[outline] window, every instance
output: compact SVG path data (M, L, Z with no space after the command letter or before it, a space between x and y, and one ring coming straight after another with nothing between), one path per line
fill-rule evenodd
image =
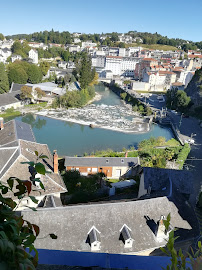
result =
M92 168L92 172L94 172L94 173L98 172L98 169L96 168Z
M71 168L71 171L74 171L74 168Z
M91 172L91 168L87 168L87 171L90 172Z
M76 168L76 171L79 171L79 168Z

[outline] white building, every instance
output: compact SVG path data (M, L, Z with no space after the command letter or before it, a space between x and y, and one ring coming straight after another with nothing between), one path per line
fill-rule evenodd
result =
M69 52L80 52L81 51L81 47L78 45L68 45L67 47L69 50Z
M75 43L80 43L81 42L80 38L74 38L74 43L77 44Z
M122 57L118 56L108 56L107 55L106 60L105 70L111 70L114 76L115 75L120 75L121 73L121 67Z
M22 60L22 56L20 55L12 55L11 57L11 61L12 63L16 61L16 60L20 60L18 61Z
M89 40L85 42L82 42L82 47L81 45L82 48L91 47L96 47L97 45L97 43L94 43L90 40Z
M35 64L38 64L38 51L34 50L36 49L31 49L29 52L29 58L33 60L31 61Z
M58 67L61 68L66 69L67 67L67 62L65 61L59 61L58 63Z
M2 48L4 49L0 49L0 62L6 63L8 57L10 57L12 53L11 54L11 50L7 48Z
M105 60L106 62L105 58L106 60L105 56L95 56L93 57L92 58L92 66L95 67L104 68L105 66Z
M138 58L130 57L123 57L121 63L121 75L128 77L134 77L134 71L136 67L136 65L139 61L139 59Z

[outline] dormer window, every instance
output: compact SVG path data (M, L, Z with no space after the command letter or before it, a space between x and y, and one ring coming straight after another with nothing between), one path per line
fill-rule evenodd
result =
M91 251L96 251L100 250L100 243L101 245L100 238L100 232L95 228L97 227L93 226L88 233L88 237L87 240L91 247Z
M133 241L131 234L131 229L125 224L124 224L121 229L120 232L120 238L124 243L124 247L127 248L132 248L133 243L134 239Z

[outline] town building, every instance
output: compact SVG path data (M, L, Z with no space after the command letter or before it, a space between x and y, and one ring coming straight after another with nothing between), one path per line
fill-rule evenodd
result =
M17 60L21 61L22 60L22 56L21 55L17 55L13 54L11 57L11 61L12 63L16 61Z
M119 178L126 175L130 176L132 172L132 168L133 168L140 164L139 158L131 158L123 157L125 158L111 157L106 157L108 158L100 157L70 157L66 156L65 159L65 166L66 170L79 171L81 175L85 175L85 176L102 172L103 173L104 173L106 177L111 178Z
M15 177L24 180L28 180L32 181L34 187L30 194L31 195L36 197L39 201L37 204L33 203L31 199L27 196L21 200L18 209L18 210L28 207L56 207L57 205L61 206L60 194L67 191L58 170L58 158L56 150L53 155L51 154L47 144L40 144L36 142L31 126L18 120L14 120L4 123L3 118L0 118L0 157L4 157L0 159L0 179L2 183L6 184L8 179L11 177ZM37 162L38 158L35 152L36 150L39 156L43 154L46 158L41 159L40 162L44 165L47 172L45 175L37 174L37 176L27 163L32 161ZM41 189L39 183L34 181L35 176L41 180L46 190ZM13 192L9 192L5 195L14 198ZM14 190L17 191L17 181L14 185Z
M38 64L38 51L34 49L31 49L29 52L29 57L32 61L34 64Z

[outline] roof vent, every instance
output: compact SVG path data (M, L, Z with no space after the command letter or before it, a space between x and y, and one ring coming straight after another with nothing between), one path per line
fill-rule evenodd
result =
M100 250L100 243L101 245L100 238L100 232L95 228L97 227L93 226L88 233L88 239L87 237L88 243L89 243L91 247L91 251L96 251Z
M124 247L127 248L132 248L133 242L134 241L131 236L131 229L125 224L124 224L121 229L120 232L120 241L121 239L124 243Z
M106 163L109 163L109 159L106 159Z
M124 163L124 159L121 159L121 163Z

